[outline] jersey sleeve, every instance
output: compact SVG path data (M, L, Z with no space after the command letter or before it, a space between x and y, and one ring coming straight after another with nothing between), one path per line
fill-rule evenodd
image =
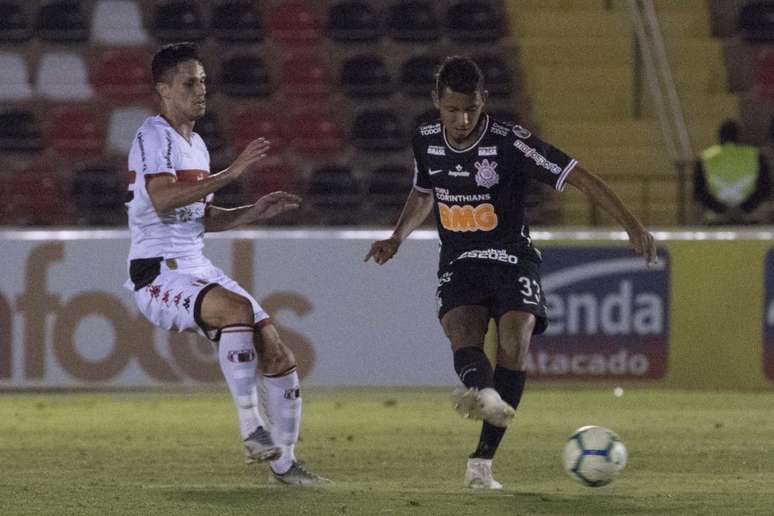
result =
M412 144L414 159L414 179L413 184L414 188L423 193L432 193L432 186L426 164L425 156L422 150L422 145L419 139L419 135L415 133Z
M577 164L576 160L550 144L543 141L521 126L514 126L512 130L513 146L517 161L532 179L550 185L558 191L563 191L566 185L566 179Z
M176 175L175 159L172 136L168 131L154 128L142 128L136 135L129 154L129 169L133 171L139 176L143 176L146 181L153 177L164 174Z

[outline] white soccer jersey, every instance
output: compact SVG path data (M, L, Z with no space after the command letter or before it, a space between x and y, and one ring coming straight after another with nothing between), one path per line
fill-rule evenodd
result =
M201 200L165 213L157 213L148 195L147 186L149 180L155 176L166 174L174 175L180 182L197 181L210 174L210 158L206 145L198 134L193 133L190 143L174 129L170 125L164 117L158 115L146 119L137 132L130 151L128 160L130 200L128 204L128 220L131 233L131 244L129 259L162 257L166 259L201 255L203 246L205 204L212 201L212 194Z

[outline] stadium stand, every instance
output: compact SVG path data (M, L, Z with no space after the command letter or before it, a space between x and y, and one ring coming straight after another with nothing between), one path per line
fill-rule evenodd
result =
M344 1L333 4L328 10L327 33L331 39L337 42L370 42L377 41L382 35L382 24L378 15L368 2L354 0L356 1Z
M401 0L390 8L387 22L388 32L391 38L399 41L416 42L430 42L439 40L442 32L442 25L434 3L429 1L419 0Z
M30 81L30 76L27 62L23 54L15 52L0 52L0 69L4 71L0 76L0 101L5 102L17 102L29 100L33 98L33 90Z
M0 42L5 44L12 43L20 43L25 42L31 39L33 32L28 16L19 1L6 1L0 2Z
M43 40L72 43L85 42L89 37L89 20L82 7L82 2L75 0L52 0L42 5L38 14L35 35Z
M47 126L46 139L50 147L60 155L64 157L99 156L104 148L106 135L103 118L97 106L90 103L64 104L53 107L49 111Z
M91 38L93 44L107 46L143 46L150 43L150 38L142 23L142 18L138 4L132 0L99 0L95 5L91 22Z
M415 124L438 116L429 101L434 69L443 56L459 52L475 56L487 77L490 111L495 117L515 118L574 155L611 182L637 214L652 224L673 224L679 187L665 151L653 106L635 73L637 62L624 2L600 0L394 0L388 3L371 0L217 0L41 0L28 2L0 0L0 108L0 161L16 153L44 150L63 164L54 166L64 182L74 181L74 163L82 157L122 160L141 118L155 109L148 64L152 51L161 43L184 39L198 41L209 76L209 115L196 126L210 147L214 162L227 164L252 136L266 135L274 141L270 171L292 170L293 180L283 183L280 171L272 180L245 183L226 196L235 202L272 184L291 184L302 193L321 192L320 180L338 175L315 172L328 167L347 169L357 185L363 223L382 221L388 208L377 209L393 187L403 196L398 180L401 161L410 162L409 135ZM765 16L770 3L746 0L655 0L695 149L712 143L720 120L738 115L738 94L745 133L756 143L767 143L774 105L774 67ZM570 188L561 199L563 224L600 224L610 222L589 210L584 200ZM538 191L542 209L537 222L556 222L554 197ZM306 223L332 223L336 203L327 203L326 214L316 221L314 206L303 215ZM342 219L354 212L342 207Z
M90 83L88 67L79 53L67 51L53 51L44 53L40 59L36 75L37 79L35 87L35 93L41 99L57 101L88 101L94 97L94 90Z
M156 4L154 16L152 32L154 36L162 42L183 41L181 40L196 41L204 40L208 34L202 13L198 3L191 0L161 0Z
M246 43L263 41L264 33L259 13L256 8L256 3L249 0L230 0L221 2L213 7L211 15L211 21L210 34L220 41Z

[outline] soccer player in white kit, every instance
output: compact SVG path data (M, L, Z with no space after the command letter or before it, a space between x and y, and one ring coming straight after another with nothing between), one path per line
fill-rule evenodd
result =
M133 290L138 308L152 323L168 330L197 332L217 345L220 366L236 405L247 464L269 460L273 477L286 484L311 485L328 481L304 468L295 458L294 447L298 439L301 416L301 398L294 354L282 341L269 317L252 296L202 254L204 232L225 230L271 217L299 207L301 198L285 192L273 192L257 200L254 204L231 209L220 208L211 204L214 192L240 177L266 156L271 144L262 138L250 142L229 167L211 175L209 153L201 137L193 131L195 121L205 114L206 75L194 44L186 42L162 46L153 57L152 72L156 91L160 98L160 114L146 119L137 132L129 154L129 188L128 215L131 238L127 287ZM259 404L259 385L262 400Z

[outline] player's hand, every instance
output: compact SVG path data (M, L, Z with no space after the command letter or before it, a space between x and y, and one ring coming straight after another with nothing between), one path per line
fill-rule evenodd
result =
M259 161L267 156L271 143L263 137L251 141L228 168L228 174L234 177L235 179L239 177Z
M647 264L650 265L658 263L655 239L651 233L641 226L628 232L630 243L636 253L641 256L644 256Z
M392 258L396 253L401 243L400 239L394 235L385 240L375 241L372 245L364 260L366 263L372 257L377 264L382 265Z
M297 195L282 191L275 191L264 196L258 199L250 209L252 220L264 220L269 219L288 211L294 210L299 208L302 201L301 197Z

